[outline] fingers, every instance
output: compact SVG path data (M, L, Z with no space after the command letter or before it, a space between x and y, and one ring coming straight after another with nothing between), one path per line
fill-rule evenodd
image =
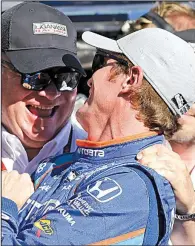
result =
M153 159L157 158L154 156L159 156L168 155L174 157L172 158L180 159L180 156L176 153L171 150L165 146L161 144L158 144L151 146L139 152L137 156L137 158L140 162L143 158L149 159L152 158L153 155Z
M148 148L144 149L137 154L137 159L140 160L145 156L150 155L156 155L158 153L158 149L159 147L158 146L160 145L155 145L153 146L149 146Z
M11 186L12 182L14 184L19 178L19 173L16 171L14 170L10 172L4 171L2 173L2 187L4 184L8 184L8 182Z
M31 177L30 176L28 173L23 173L22 175L21 173L21 178L25 180L26 181L31 181Z
M31 179L30 175L28 173L25 173L21 174L21 182L24 182L24 184L28 184L30 189L30 193L33 193L34 191L34 186Z
M157 160L157 155L155 154L149 154L145 155L143 154L141 158L140 157L139 161L142 165L146 165L151 162L156 162Z
M141 160L139 160L140 163L154 169L159 168L161 167L171 171L173 170L177 172L179 171L182 172L187 171L187 168L185 164L181 159L182 158L176 158L166 153L165 154L160 156L156 155L151 155L143 156Z
M34 190L34 188L30 175L26 173L22 174L20 174L16 171L12 171L8 173L7 171L3 171L2 174L2 196L11 200L15 202L19 210L22 207L29 197L33 194Z
M166 160L161 159L163 160L160 161L158 160L146 163L144 162L142 165L146 166L154 170L159 174L165 178L170 182L174 179L175 175L175 174L174 170L170 168L167 164Z

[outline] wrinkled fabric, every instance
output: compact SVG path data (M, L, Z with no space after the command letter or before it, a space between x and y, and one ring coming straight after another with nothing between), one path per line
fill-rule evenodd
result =
M2 125L2 151L1 149L2 160L7 170L7 171L16 170L20 173L26 172L32 174L36 170L37 166L40 162L42 160L50 156L55 156L63 153L63 149L66 145L68 141L71 128L71 122L69 121L64 127L57 135L56 137L44 145L37 156L35 157L29 162L27 154L19 138L14 135L7 132L5 128ZM76 150L76 139L82 139L86 138L87 134L82 130L75 125L73 125L73 131L71 147L70 151L73 152Z

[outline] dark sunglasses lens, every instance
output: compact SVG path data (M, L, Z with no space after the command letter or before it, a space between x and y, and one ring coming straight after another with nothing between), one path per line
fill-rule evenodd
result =
M55 84L58 90L61 91L73 91L77 86L79 82L81 75L79 73L75 72L68 72L64 73L59 73L54 75Z
M40 91L47 87L51 81L50 76L46 73L41 73L41 72L33 75L29 75L27 74L23 76L22 82L22 86L27 89L32 90Z
M99 69L103 67L105 62L104 56L97 54L96 54L93 60L92 67L92 73L94 73Z

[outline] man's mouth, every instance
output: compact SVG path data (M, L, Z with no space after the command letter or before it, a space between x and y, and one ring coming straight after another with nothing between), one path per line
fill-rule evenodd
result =
M58 108L60 107L58 106L44 106L30 105L25 106L27 107L27 108L31 113L32 114L41 118L49 118L53 116Z

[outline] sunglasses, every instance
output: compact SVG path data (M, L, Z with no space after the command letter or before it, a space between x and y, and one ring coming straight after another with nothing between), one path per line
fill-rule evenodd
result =
M106 63L106 59L104 58L108 58L116 60L119 64L121 64L125 66L128 66L128 62L125 60L121 58L120 58L113 54L107 53L101 50L97 50L97 51L94 57L92 64L92 73L94 73L98 70L107 65Z
M82 75L74 70L75 69L68 68L50 69L39 72L32 74L23 74L16 70L14 66L10 63L2 60L2 65L7 65L8 67L9 68L15 72L19 73L22 77L21 82L22 86L26 89L38 91L44 90L51 82L55 82L54 83L58 91L62 92L65 91L73 91L78 85L80 79Z

